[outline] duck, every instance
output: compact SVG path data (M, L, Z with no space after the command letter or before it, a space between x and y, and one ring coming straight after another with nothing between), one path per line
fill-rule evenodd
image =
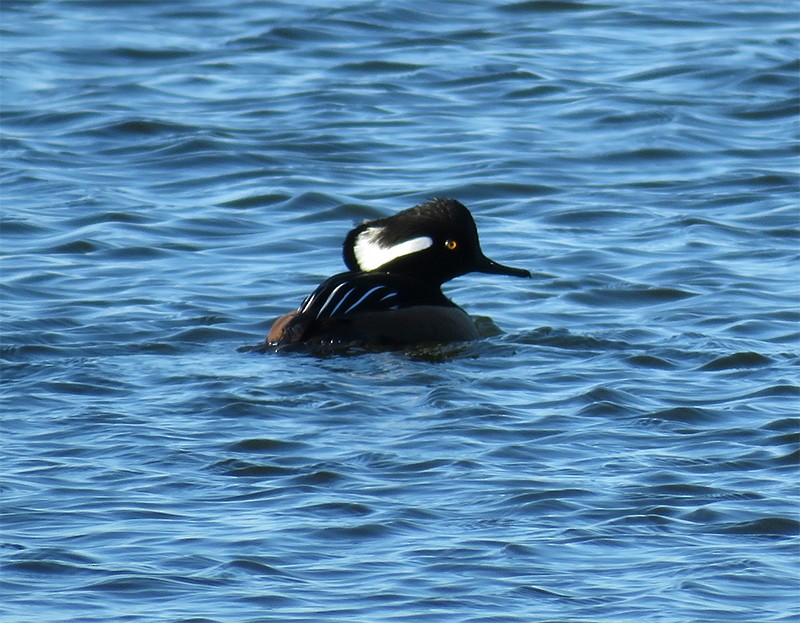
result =
M475 220L465 205L455 199L433 198L425 202L387 217L361 223L347 234L342 246L343 259L348 270L324 280L296 309L279 317L272 325L264 345L279 350L313 347L339 347L356 346L382 348L398 348L426 343L439 344L477 340L481 335L473 319L442 292L441 285L457 277L473 272L531 278L530 271L501 264L486 257L481 249Z

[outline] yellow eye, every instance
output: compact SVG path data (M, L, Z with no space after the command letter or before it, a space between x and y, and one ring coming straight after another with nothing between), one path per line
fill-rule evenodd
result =
M449 239L445 241L445 247L449 250L454 250L457 248L458 244L455 240Z

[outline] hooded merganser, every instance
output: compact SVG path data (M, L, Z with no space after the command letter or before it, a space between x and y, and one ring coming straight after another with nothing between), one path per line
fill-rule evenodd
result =
M448 342L473 340L480 337L477 327L469 316L442 293L441 287L444 282L469 272L477 272L532 277L528 270L504 266L487 258L481 250L474 220L466 207L456 200L436 198L388 217L363 223L348 233L343 244L343 259L349 270L324 281L296 310L276 319L264 344L281 348L293 345L353 345L394 347L427 342Z

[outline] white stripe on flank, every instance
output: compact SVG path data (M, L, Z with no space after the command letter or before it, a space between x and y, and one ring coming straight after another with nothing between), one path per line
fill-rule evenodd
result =
M379 290L385 288L381 284L370 289L353 304L347 309L344 312L345 315L351 312L355 308L359 306L365 299L375 292Z
M429 248L433 245L433 239L427 236L416 237L387 247L380 244L378 238L384 229L380 227L369 227L359 234L356 238L353 249L356 260L360 269L364 271L374 270L400 257Z
M337 311L345 301L356 289L351 289L343 295L339 301L330 313L329 316L332 317L336 314Z
M319 319L322 315L326 307L330 304L337 294L340 289L344 287L348 283L342 283L333 290L325 302L320 309L316 317Z
M308 309L314 301L316 297L315 293L313 293L306 298L301 305L298 310L301 313Z

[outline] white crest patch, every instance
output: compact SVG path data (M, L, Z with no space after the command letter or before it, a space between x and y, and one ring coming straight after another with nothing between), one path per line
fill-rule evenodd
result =
M378 227L368 227L356 237L353 250L358 266L364 271L374 270L400 257L429 248L433 245L433 239L427 236L416 237L387 247L380 244L377 239L384 228Z

